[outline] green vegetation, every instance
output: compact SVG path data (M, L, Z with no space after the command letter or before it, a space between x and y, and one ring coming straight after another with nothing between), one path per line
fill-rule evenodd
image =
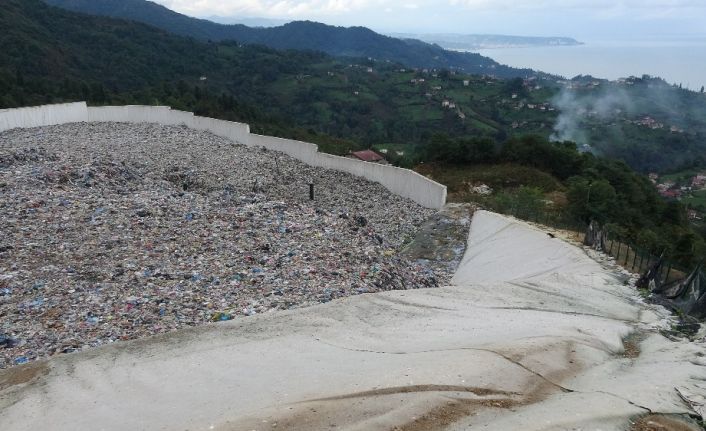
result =
M327 148L340 154L355 146L348 144L337 147L334 142L354 141L364 148L383 142L419 144L430 134L442 129L456 136L486 135L501 138L507 135L496 110L487 108L505 96L506 91L500 81L478 77L466 77L446 71L425 73L405 70L399 65L363 60L343 61L312 52L277 51L259 46L239 45L235 42L205 43L170 35L144 25L98 17L81 16L46 6L36 0L10 0L0 12L0 43L9 48L0 53L0 108L86 99L93 104L135 103L163 104L223 118L250 122L255 130L300 139L306 137L315 142L330 142ZM457 107L442 106L444 100L455 103ZM454 94L461 99L457 101L448 95ZM464 86L464 78L471 83Z
M556 105L561 111L559 132L561 138L573 140L581 144L589 144L602 155L623 160L633 168L644 173L653 172L663 173L688 168L706 166L704 151L706 144L706 98L703 94L681 89L658 78L644 76L613 82L587 77L578 77L572 80L556 100Z
M313 22L293 22L276 28L252 28L241 25L223 25L179 14L152 2L144 0L44 0L49 4L79 12L138 21L180 35L194 38L204 41L237 41L242 43L259 44L277 49L292 49L318 51L335 56L370 58L404 64L410 67L458 69L470 73L482 74L491 69L494 75L504 77L523 77L537 75L533 70L511 68L475 53L448 51L434 45L416 40L404 40L381 35L363 27L342 28Z
M690 207L698 210L703 213L706 213L706 190L699 190L694 192L689 196L683 199L682 202Z
M587 223L593 220L607 226L626 241L638 244L656 254L664 250L676 261L686 265L696 264L706 257L706 242L688 223L684 206L677 202L668 202L661 199L653 185L648 179L635 173L623 162L593 156L589 153L579 153L573 143L552 143L542 137L529 135L494 144L484 140L456 140L443 136L434 136L428 149L436 155L432 164L421 165L418 170L449 186L449 197L453 200L479 202L502 212L512 208L530 218L541 213L553 213L559 218ZM486 184L495 190L491 195L474 194L470 187ZM475 151L482 146L482 154Z

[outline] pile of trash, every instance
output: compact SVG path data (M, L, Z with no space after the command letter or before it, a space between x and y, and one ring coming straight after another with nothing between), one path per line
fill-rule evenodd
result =
M0 368L122 340L128 340L215 321L326 302L340 297L388 290L434 287L447 282L451 274L437 274L428 267L398 255L432 211L390 193L383 186L340 172L311 167L280 153L243 146L203 131L150 124L84 123L29 129L17 129L0 134L0 204L2 231L0 238ZM315 199L310 201L310 183L314 184Z

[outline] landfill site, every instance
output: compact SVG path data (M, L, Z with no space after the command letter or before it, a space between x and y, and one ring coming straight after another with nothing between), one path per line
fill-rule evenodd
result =
M706 400L706 332L683 338L671 331L677 319L668 310L645 299L634 287L638 275L623 270L609 257L564 237L561 232L468 206L450 204L438 212L393 194L381 185L347 173L309 166L279 152L241 145L210 133L179 126L104 122L65 124L0 132L0 430L190 430L253 431L295 430L398 431L447 430L703 430Z

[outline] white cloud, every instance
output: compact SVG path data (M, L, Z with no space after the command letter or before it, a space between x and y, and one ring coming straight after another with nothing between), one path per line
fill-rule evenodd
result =
M449 0L449 4L453 6L464 6L470 9L544 9L548 11L554 10L559 11L563 9L590 9L594 10L620 8L618 9L654 9L665 8L669 9L682 8L695 8L706 9L706 3L701 0Z
M706 22L706 0L153 0L179 12L194 16L257 17L287 19L310 19L337 25L362 25L381 31L417 32L421 31L470 33L487 32L535 35L562 35L575 36L619 34L623 35L648 36L658 33L704 34L702 22Z
M381 10L412 10L433 9L448 13L460 13L464 11L503 12L540 11L550 14L581 10L589 11L596 16L617 16L642 15L655 17L672 16L697 10L703 13L706 9L706 1L702 0L448 0L444 1L420 0L413 2L406 0L153 0L174 10L191 15L241 15L292 18L332 16L353 13L374 13Z
M233 16L237 15L271 17L290 17L295 18L337 15L368 9L395 2L380 0L234 0L230 1L218 0L154 0L169 8L185 14L201 16L212 15Z
M608 19L624 18L635 19L653 19L691 17L695 15L706 16L706 2L702 0L447 0L452 7L460 7L470 11L502 12L539 12L548 14L575 13L585 13L595 18Z

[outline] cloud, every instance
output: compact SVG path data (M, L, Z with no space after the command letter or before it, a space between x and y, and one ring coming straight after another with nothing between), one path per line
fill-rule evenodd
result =
M234 15L273 17L305 17L338 15L377 7L384 4L390 4L396 2L381 0L234 0L230 1L216 0L154 0L169 8L185 14L201 16L208 15L236 16Z
M599 10L608 8L635 9L647 9L670 8L668 9L695 8L706 9L706 4L701 0L449 0L449 4L456 6L463 6L470 9L550 9L554 10L579 9Z
M642 21L649 25L659 25L664 21L673 21L667 28L688 32L697 23L706 22L706 1L702 0L153 0L181 13L193 16L259 17L289 19L310 19L341 25L363 25L375 28L387 28L391 26L417 31L432 28L437 31L467 32L473 29L485 31L535 33L549 30L547 25L553 25L554 31L574 32L584 28L589 32L594 30L596 22L621 23L615 27L616 31L625 28L625 23Z
M559 14L568 12L575 13L587 13L595 17L607 19L628 17L638 19L660 19L670 17L691 17L695 12L702 15L706 12L706 3L702 0L448 0L449 5L463 8L470 11L499 12L539 11L550 14Z

